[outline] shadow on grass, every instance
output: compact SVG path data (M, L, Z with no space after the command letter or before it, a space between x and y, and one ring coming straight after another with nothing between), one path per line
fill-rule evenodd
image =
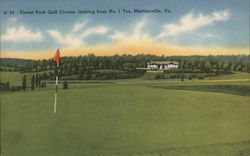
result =
M249 85L245 86L241 85L184 85L180 86L151 86L149 87L153 87L165 89L185 90L198 91L210 92L214 92L230 94L245 96L250 96L250 87Z
M243 142L225 143L218 144L200 145L188 147L168 148L162 149L146 152L137 152L111 153L103 153L98 155L106 156L110 155L115 156L249 156L250 154L250 141L241 141Z
M175 156L179 155L198 156L249 156L250 154L250 141L244 141L242 142L228 143L218 144L204 145L189 147L167 149L163 150L155 151L160 154L159 155L163 156L164 155L170 156L174 155Z

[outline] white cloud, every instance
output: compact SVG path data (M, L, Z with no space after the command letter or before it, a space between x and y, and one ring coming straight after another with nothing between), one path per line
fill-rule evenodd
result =
M210 33L205 33L207 34L201 35L201 37L206 38L218 38L218 36Z
M87 31L83 31L80 35L81 38L85 38L92 35L101 35L106 34L109 29L105 26L99 26L97 27L92 28L85 30Z
M71 34L63 35L57 30L49 30L47 31L52 38L56 40L56 42L63 44L68 45L71 47L74 47L79 46L83 44L81 39L80 38L75 36Z
M150 38L148 34L143 31L145 28L146 23L147 23L145 19L142 20L135 24L134 28L133 26L131 32L129 33L117 31L115 31L115 33L110 35L109 37L114 40L120 42L127 42L142 41L149 40Z
M82 23L78 22L76 23L73 28L73 32L77 32L81 30L88 22L89 21L83 21L85 22L80 22Z
M77 23L73 26L73 30L66 34L63 34L56 29L47 30L48 34L57 42L61 44L66 45L70 47L79 47L84 45L84 39L92 35L103 35L107 33L109 29L105 26L98 26L86 29L83 32L82 28L89 22L85 22L81 23Z
M40 30L33 31L21 25L22 26L17 27L13 26L8 28L7 29L6 33L2 35L1 36L2 41L6 41L21 42L38 42L43 40L44 38L42 32L38 31Z
M194 16L193 12L187 14L182 17L181 18L179 22L180 23L174 24L174 23L162 25L164 30L158 35L158 38L160 38L168 36L173 36L181 34L181 33L190 32L206 26L214 24L216 22L220 21L224 21L228 20L231 14L228 10L223 10L225 11L215 11L213 12L209 15L205 15L201 13L200 12L198 16Z

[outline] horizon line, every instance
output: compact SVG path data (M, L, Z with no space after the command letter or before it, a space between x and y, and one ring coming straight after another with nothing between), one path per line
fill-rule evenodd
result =
M249 54L209 54L203 55L195 54L179 55L159 55L147 53L130 54L130 53L117 54L109 55L97 55L93 53L88 53L84 55L71 55L59 56L62 58L73 57L77 58L78 57L84 57L89 55L93 55L99 57L106 57L121 56L125 55L129 56L148 55L160 57L187 57L198 56L202 57L215 56L250 56L250 52ZM50 58L35 58L19 57L10 57L6 56L2 57L0 53L0 59L12 59L29 60L35 60L33 61L46 60L53 59L53 55L52 54Z

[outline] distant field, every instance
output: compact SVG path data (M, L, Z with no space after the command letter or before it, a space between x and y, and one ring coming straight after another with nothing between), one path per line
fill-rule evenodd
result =
M1 82L7 82L7 80L10 84L11 85L20 85L22 84L23 76L26 75L27 83L28 87L30 84L30 80L31 82L32 75L36 75L36 73L27 73L13 72L9 72L1 71L0 74L0 78ZM38 74L43 73L45 72L41 72Z
M31 79L32 75L32 73L28 73L24 74L19 72L1 72L0 77L2 82L6 82L9 81L10 85L21 85L22 83L23 76L26 75L28 83Z
M59 90L58 109L57 115L53 113L53 106L54 92L52 89L53 85L46 89L39 91L32 91L1 94L1 127L4 127L1 132L2 150L4 156L14 156L18 155L33 156L67 156L71 155L75 156L88 155L128 155L153 156L172 155L176 156L183 155L198 156L202 155L235 156L242 155L246 156L250 154L250 96L228 92L227 86L242 87L248 90L250 81L248 78L249 74L239 73L225 79L221 78L217 80L195 80L182 82L179 80L168 81L164 80L143 80L137 79L102 81L79 81L82 83L70 83L68 90ZM215 86L216 90L211 89L210 86Z

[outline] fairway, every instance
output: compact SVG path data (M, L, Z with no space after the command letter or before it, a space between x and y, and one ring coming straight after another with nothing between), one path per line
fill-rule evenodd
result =
M0 156L250 156L250 85L249 8L250 0L209 0L144 0L108 0L104 1L84 0L46 0L42 1L22 0L0 0L1 5L0 26L1 31L0 58Z
M105 84L100 83L82 84L72 84L70 89L66 90L59 90L58 110L57 114L53 114L53 90L30 91L17 93L5 93L1 95L2 107L1 111L2 119L2 145L3 155L10 156L20 155L31 156L35 155L40 156L48 155L52 156L85 155L157 155L161 154L172 155L180 155L187 152L191 155L209 155L209 150L216 151L210 155L236 155L243 151L245 153L250 151L250 135L249 131L250 127L250 97L232 94L214 92L167 89L151 86L176 86L181 82L148 81L141 84L131 80L123 83L120 81L115 83ZM197 84L192 81L185 84Z

